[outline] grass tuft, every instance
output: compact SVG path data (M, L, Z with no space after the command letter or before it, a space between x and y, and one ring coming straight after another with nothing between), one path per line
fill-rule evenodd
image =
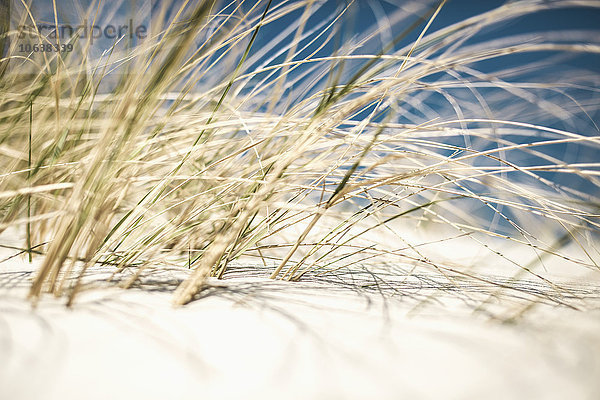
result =
M0 73L0 232L25 237L22 251L39 264L28 295L35 303L45 291L68 298L69 305L86 286L83 278L90 269L110 268L119 285L133 287L150 271L191 269L174 290L174 304L181 305L194 299L210 278L226 278L230 263L262 264L256 270L276 280L324 279L374 266L384 278L401 267L402 275L436 273L438 284L464 294L465 280L497 288L472 304L475 310L485 309L506 291L532 292L529 286L514 284L531 280L547 287L557 305L582 299L561 279L597 279L599 266L600 178L598 114L600 87L598 31L577 25L561 30L542 25L560 10L599 13L599 2L533 1L508 2L450 24L454 2L405 3L400 7L356 1L345 4L319 0L267 1L165 3L153 12L151 33L135 46L118 37L98 56L92 38L51 36L37 28L30 44L72 44L73 52L23 53L9 19L38 27L32 10L3 10ZM100 24L103 15L128 3L95 2L81 17ZM54 21L62 14L60 3L54 2ZM537 304L533 297L517 315Z

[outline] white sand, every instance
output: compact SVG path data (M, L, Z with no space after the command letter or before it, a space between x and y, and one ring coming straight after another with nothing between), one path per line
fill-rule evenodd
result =
M86 291L71 310L64 307L64 299L43 298L35 311L24 298L30 274L14 272L29 268L22 259L0 264L0 399L30 399L381 399L418 398L471 399L494 398L597 399L600 395L600 308L590 299L584 312L551 305L535 307L516 324L503 324L490 319L488 314L476 313L462 298L410 285L403 286L403 295L384 303L375 292L357 294L333 284L326 285L277 282L259 278L210 281L216 287L204 292L205 297L177 310L170 306L171 292L106 289ZM420 301L431 294L443 305L427 304ZM513 298L514 305L524 305Z

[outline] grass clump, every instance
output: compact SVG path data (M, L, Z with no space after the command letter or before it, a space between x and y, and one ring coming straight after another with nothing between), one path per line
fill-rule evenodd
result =
M95 54L93 40L81 34L62 39L34 29L33 44L71 44L73 52L21 53L16 30L5 29L0 90L0 229L24 235L22 250L41 260L29 294L34 301L45 291L75 299L87 270L104 265L125 276L121 284L131 286L149 269L187 268L193 272L173 291L176 305L191 301L209 277L223 277L232 261L260 262L271 278L295 281L307 276L326 276L361 265L401 265L414 272L431 271L458 288L457 277L484 280L485 267L496 266L496 272L516 280L533 279L568 297L571 292L551 277L556 265L577 274L598 274L599 175L598 94L600 75L596 69L600 44L586 27L522 29L526 21L544 21L562 11L574 13L572 1L525 1L508 3L450 22L454 3L387 3L304 1L171 2L152 9L152 28L144 40L134 45L122 37ZM93 3L80 17L93 22L124 4ZM11 10L11 18L36 26L34 12ZM578 2L579 11L598 13L598 2ZM464 261L462 251L475 251L475 261Z

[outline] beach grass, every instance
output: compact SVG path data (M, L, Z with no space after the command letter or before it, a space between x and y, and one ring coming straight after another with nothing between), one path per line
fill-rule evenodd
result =
M43 293L65 296L69 305L86 286L82 278L95 267L111 268L121 287L131 287L151 270L190 269L190 273L173 291L174 305L191 302L210 278L225 278L231 263L260 263L264 277L294 281L342 274L364 265L416 274L426 272L438 274L448 287L460 291L465 279L490 284L495 289L472 306L481 310L503 290L531 292L517 282L538 282L551 294L542 296L564 306L582 298L556 277L597 280L600 257L598 242L600 203L599 69L600 34L576 24L560 30L545 26L519 30L523 22L566 10L599 12L598 1L514 1L442 25L453 2L404 2L394 9L376 2L264 1L185 2L152 10L152 28L145 39L134 46L118 39L99 56L92 54L93 38L49 36L36 29L30 44L71 44L73 51L20 52L17 32L4 21L0 80L0 231L23 239L18 251L39 264L28 295L35 304ZM3 13L34 28L38 25L32 11ZM357 27L366 11L375 16L370 25ZM99 3L94 3L84 18L94 20ZM536 303L534 295L520 312ZM491 271L506 280L488 278ZM54 16L62 14L57 2Z

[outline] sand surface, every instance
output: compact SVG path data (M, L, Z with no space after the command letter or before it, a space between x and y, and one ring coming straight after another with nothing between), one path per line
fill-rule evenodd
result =
M529 309L515 322L502 322L502 317L523 309L528 294L520 292L491 301L485 312L476 312L475 304L490 293L482 285L467 284L460 290L447 290L435 283L435 276L405 277L391 284L372 278L365 270L319 283L312 280L296 283L273 281L246 273L242 265L232 269L225 280L213 280L194 302L177 310L170 305L171 291L186 271L151 274L131 290L103 288L84 292L71 310L64 306L65 300L45 296L34 310L25 298L33 268L22 260L0 263L0 398L5 399L365 399L431 398L460 399L502 398L591 399L600 398L600 308L594 297L595 286L579 291L589 297L575 309L545 301ZM90 273L90 281L99 281L107 270Z

